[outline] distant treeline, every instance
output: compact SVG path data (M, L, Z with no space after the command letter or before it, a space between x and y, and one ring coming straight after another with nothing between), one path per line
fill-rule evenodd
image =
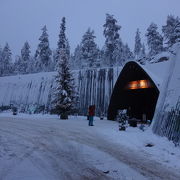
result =
M180 41L180 18L172 15L167 16L166 24L162 26L162 30L161 34L158 30L158 26L154 23L151 23L147 30L145 35L147 42L142 42L141 38L141 34L139 28L137 30L135 34L135 43L134 50L131 50L128 45L123 42L122 41L120 34L121 27L116 20L113 15L106 14L105 24L103 26L104 30L103 33L105 38L105 42L102 48L99 48L95 41L96 37L94 32L92 29L88 28L84 35L83 34L82 39L73 52L71 53L68 39L66 37L66 48L68 56L71 69L77 69L88 68L120 66L124 64L128 60L136 60L143 64L144 64L151 59L149 58L163 51L165 51L175 43ZM29 44L26 40L21 50L21 54L16 56L14 60L12 59L12 55L10 47L8 43L5 44L4 48L0 48L0 76L14 75L19 74L24 74L40 72L55 71L56 69L59 56L59 52L62 42L60 42L60 36L57 42L57 46L56 50L51 50L49 43L49 37L47 32L47 28L45 25L42 29L42 33L39 39L39 43L36 50L35 54L31 55L31 49ZM144 48L147 47L147 50Z

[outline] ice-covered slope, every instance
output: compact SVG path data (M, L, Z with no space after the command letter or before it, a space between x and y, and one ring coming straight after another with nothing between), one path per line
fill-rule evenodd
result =
M8 106L12 104L26 111L33 108L37 108L41 106L48 110L52 99L52 89L54 82L54 78L57 72L48 72L46 73L40 73L25 75L21 75L5 77L0 77L0 106ZM108 105L110 96L115 82L117 78L122 67L115 67L117 68L99 69L90 69L78 71L73 71L73 75L75 79L77 90L79 94L80 98L79 111L80 114L87 114L87 109L90 104L96 104L96 111L97 115L101 113L105 113Z
M161 93L158 102L154 119L153 131L158 134L164 136L168 137L169 139L174 141L176 142L180 141L180 42L179 44L175 44L173 48L172 47L172 52L173 52L170 58L172 59L168 72L165 77L164 82L161 89Z
M25 75L21 75L5 77L1 77L0 80L0 105L7 106L11 104L20 107L20 106L26 110L27 109L29 105L47 105L50 101L51 88L53 84L53 78L55 74L54 72L50 73L41 73Z
M0 78L0 106L13 104L22 109L26 111L40 107L48 110L50 106L52 98L52 89L54 81L55 72L49 72L45 73L38 73L34 74L3 77ZM96 115L106 114L113 89L115 83L123 67L115 67L113 68L92 69L88 69L77 71L72 71L75 79L77 90L79 94L80 99L79 106L79 112L82 116L87 114L87 109L90 104L96 104ZM169 64L169 62L162 62L160 63L148 64L144 66L140 66L149 74L159 87L166 72L167 67Z

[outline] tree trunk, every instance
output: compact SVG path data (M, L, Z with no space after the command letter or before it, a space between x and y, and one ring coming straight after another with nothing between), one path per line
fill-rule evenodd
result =
M66 113L61 113L60 118L61 119L65 119L63 120L68 119L68 114Z

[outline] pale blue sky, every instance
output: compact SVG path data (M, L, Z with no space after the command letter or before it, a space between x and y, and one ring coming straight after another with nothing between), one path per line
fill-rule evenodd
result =
M12 49L13 55L20 54L20 50L26 40L30 43L32 51L33 53L36 48L38 43L38 39L41 34L41 28L45 25L47 25L48 32L50 40L50 45L52 49L56 49L60 24L62 16L65 16L67 21L67 34L72 50L81 41L81 37L89 26L90 27L95 30L95 34L97 37L96 42L101 48L105 40L103 36L103 25L105 22L105 13L113 14L118 21L118 22L122 27L120 34L124 42L127 42L132 50L134 47L134 42L135 32L137 28L140 28L142 39L145 39L144 35L147 28L151 22L157 23L159 27L159 31L161 31L161 26L165 24L167 15L172 14L176 16L180 16L180 0L0 0L0 44L2 48L7 41Z

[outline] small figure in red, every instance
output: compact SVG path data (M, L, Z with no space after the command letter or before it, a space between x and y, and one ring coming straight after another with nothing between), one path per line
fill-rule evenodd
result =
M93 124L93 120L95 113L95 105L90 105L92 106L89 106L88 110L89 122L89 126L95 126Z

